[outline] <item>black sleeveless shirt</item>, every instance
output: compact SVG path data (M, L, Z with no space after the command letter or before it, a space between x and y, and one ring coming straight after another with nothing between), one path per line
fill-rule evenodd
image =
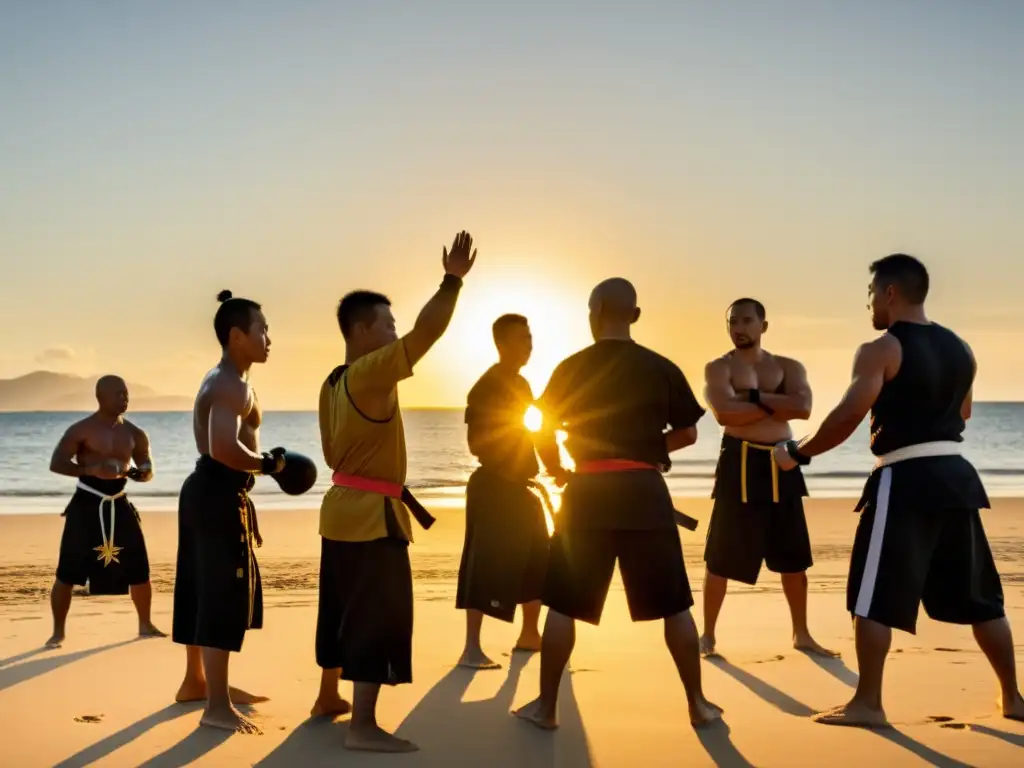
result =
M902 361L896 376L884 384L871 412L871 449L873 454L882 455L909 445L937 441L962 441L965 422L961 415L962 404L973 383L975 366L963 341L952 331L934 323L922 324L902 322L893 323L887 331L901 343Z

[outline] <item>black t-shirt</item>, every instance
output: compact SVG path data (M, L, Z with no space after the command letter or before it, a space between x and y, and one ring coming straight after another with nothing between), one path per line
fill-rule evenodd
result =
M518 373L511 374L495 365L482 375L468 394L465 421L473 438L472 446L481 465L496 470L509 479L533 479L540 471L532 440L525 426L524 417L534 399L529 383Z
M614 458L645 462L654 465L669 465L664 430L694 426L704 414L684 374L673 362L633 341L603 339L559 363L538 403L546 418L559 425L567 434L565 448L575 462ZM573 523L592 527L632 529L674 528L669 492L661 476L651 472L630 472L576 477L567 487L562 510Z

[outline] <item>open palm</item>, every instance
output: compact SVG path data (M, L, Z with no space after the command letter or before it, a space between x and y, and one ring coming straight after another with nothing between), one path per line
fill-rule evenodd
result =
M472 248L473 240L469 233L463 231L456 235L450 250L443 247L443 257L442 262L446 273L462 278L469 272L475 262L477 251Z

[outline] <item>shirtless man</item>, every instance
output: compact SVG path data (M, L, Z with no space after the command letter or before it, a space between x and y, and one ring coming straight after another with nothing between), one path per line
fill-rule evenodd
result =
M51 472L79 479L76 490L63 514L65 521L55 582L51 592L53 635L46 643L47 648L60 647L65 637L65 627L74 585L84 586L88 580L90 594L130 594L138 615L140 637L166 637L151 621L151 591L148 556L138 514L123 492L128 478L146 483L154 477L147 433L124 418L130 400L125 382L117 376L103 376L96 383L97 412L67 428L53 453L50 466Z
M229 653L240 651L246 630L263 627L262 587L254 549L262 544L253 505L248 496L256 473L272 474L285 469L284 449L276 448L267 454L259 451L260 406L248 381L251 365L267 361L270 345L267 321L258 303L223 292L217 297L221 303L214 320L214 330L223 349L223 358L204 378L196 398L193 415L194 436L200 457L192 474L184 482L179 499L179 539L174 597L172 641L186 646L186 672L175 700L181 702L208 699L201 725L252 734L261 733L257 726L242 716L233 706L267 700L228 686Z
M856 509L861 513L851 555L846 604L854 618L859 677L851 702L815 716L816 722L833 725L876 727L888 725L881 698L884 666L894 628L915 634L919 604L934 621L971 626L975 639L997 675L1001 694L998 705L1004 718L1024 721L1024 701L1018 689L1013 636L1005 614L1001 582L978 511L990 504L977 470L960 452L965 425L972 412L972 391L977 368L972 351L954 332L928 320L924 306L929 287L929 274L920 260L905 254L893 254L872 263L869 294L873 328L884 334L860 346L854 359L852 380L844 396L810 438L780 443L774 452L778 466L787 473L843 443L871 411L871 451L877 459Z
M819 645L810 635L806 616L808 584L806 573L813 561L802 499L808 493L800 471L780 475L772 457L773 446L792 437L790 419L804 420L810 417L812 396L804 367L798 361L769 353L761 348L761 337L768 327L764 305L753 298L740 298L728 309L728 331L736 348L705 367L705 397L723 432L713 494L714 505L706 541L704 595L704 630L700 641L702 656L716 655L716 625L730 579L755 585L763 561L772 572L780 573L783 590L790 608L795 649L832 657L839 655Z

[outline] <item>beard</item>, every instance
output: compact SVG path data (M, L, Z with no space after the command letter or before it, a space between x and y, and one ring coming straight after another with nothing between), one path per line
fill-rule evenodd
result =
M734 340L734 344L736 349L749 349L755 346L755 341L745 338L740 340Z

